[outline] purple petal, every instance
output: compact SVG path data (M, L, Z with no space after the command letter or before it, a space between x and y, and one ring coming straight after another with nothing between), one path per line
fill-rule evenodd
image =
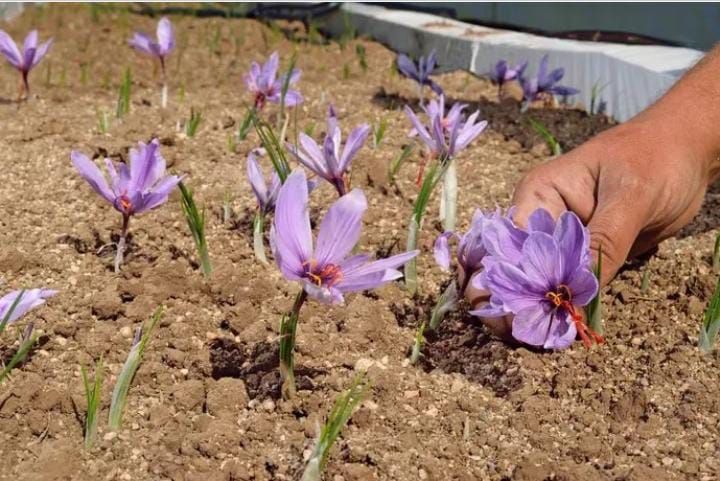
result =
M288 177L280 190L276 204L274 223L274 240L276 247L276 260L284 273L288 270L302 277L306 264L312 259L313 243L308 210L308 188L306 176L302 169L296 169Z
M300 133L299 138L301 149L298 149L294 146L288 144L288 149L297 159L302 164L316 174L326 179L331 179L331 174L327 168L323 154L316 142L310 137L304 133Z
M352 160L365 143L370 132L370 126L366 124L363 124L351 131L346 141L340 160L339 171L343 172L347 171Z
M536 285L545 287L548 290L554 290L559 284L564 284L562 276L562 260L559 248L554 238L550 235L543 232L535 231L530 234L523 246L523 254L520 265L527 277Z
M476 124L474 122L479 112L475 111L469 118L460 131L455 142L455 150L458 151L463 149L468 145L484 131L488 125L488 121L481 121Z
M129 42L129 43L133 48L151 55L156 55L157 52L153 40L149 36L144 33L140 32L135 32Z
M415 80L419 80L419 76L417 68L414 62L407 56L403 54L399 54L397 58L397 63L398 71L405 76Z
M0 298L0 321L4 319L8 312L19 295L22 293L20 300L10 315L7 322L11 324L28 312L28 311L45 303L45 300L55 295L59 291L48 289L36 289L19 290L13 291Z
M335 287L343 292L354 292L374 288L403 276L397 269L419 254L417 250L396 255L389 258L378 260L361 265L357 267L342 270L343 276L340 282L337 283Z
M522 247L529 234L514 226L510 220L505 218L499 218L499 219L488 222L483 231L483 242L489 253L501 260L516 263L522 257Z
M285 107L293 107L298 105L302 103L304 99L302 95L298 91L294 90L288 89L285 96ZM281 92L268 97L268 101L276 103L280 103Z
M553 235L559 247L564 268L563 278L568 277L574 270L581 266L585 257L586 243L586 237L589 237L587 232L580 220L574 213L567 211L561 215L553 231Z
M115 199L115 195L110 189L105 178L99 168L85 155L77 151L71 151L71 161L80 174L90 185L95 191L110 203L114 203Z
M415 130L422 141L424 143L430 148L434 148L435 145L430 135L424 125L420 121L412 110L409 106L405 106L404 111L411 122Z
M38 40L38 34L37 30L31 30L27 35L24 41L23 47L23 51L26 52L31 49L33 50L37 50Z
M599 285L596 276L589 270L585 268L581 268L575 270L571 277L568 278L567 284L572 293L572 301L574 305L584 306L590 303L590 301L598 294Z
M259 166L259 164L254 151L250 151L247 158L247 174L249 182L256 198L261 209L263 209L268 202L269 194L265 180Z
M263 66L262 66L260 78L261 78L260 86L262 89L266 89L273 85L275 82L279 65L279 56L278 52L273 52Z
M329 304L344 304L344 298L342 292L333 287L319 286L306 280L303 282L304 290L309 296L322 303Z
M500 261L495 263L484 271L484 279L485 287L490 291L493 296L497 296L502 302L505 310L517 313L522 310L544 303L546 290L545 286L539 285L534 280L529 278L523 271L509 263Z
M566 312L562 311L563 312L558 312L553 320L545 342L543 347L547 349L553 349L560 350L570 347L576 339L577 331L574 323L569 321L569 317Z
M32 63L31 68L35 67L42 59L48 52L53 43L53 39L51 38L39 46L35 53Z
M11 37L7 33L0 29L0 52L4 55L8 62L16 68L21 69L23 60L22 56L17 46Z
M151 188L165 174L166 163L159 151L159 140L153 139L150 143L146 144L139 142L138 149L131 149L129 154L130 160L130 170L131 180L129 188L133 190L145 191Z
M555 222L551 214L545 208L539 208L532 212L528 219L528 232L538 231L553 235L555 228Z
M446 272L450 270L451 254L449 243L449 238L455 234L451 231L447 231L437 237L434 246L433 252L435 261L442 270Z
M533 346L543 346L548 339L548 331L550 327L551 320L554 315L554 311L547 305L537 304L537 305L521 310L515 314L512 324L512 335L517 340ZM559 320L553 319L552 323L557 324Z
M169 19L163 16L158 23L156 32L160 53L163 57L169 54L175 48L175 37L173 27Z
M350 252L357 243L360 237L362 225L362 218L367 206L367 202L362 190L354 189L334 202L323 219L319 228L314 258L320 267L330 264L339 264Z
M147 194L143 196L142 204L135 208L135 213L139 214L139 213L153 209L161 205L167 201L169 195L172 191L182 179L177 176L167 176L155 185Z
M29 48L24 50L23 65L23 72L27 73L30 69L33 64L33 60L35 56L36 48Z

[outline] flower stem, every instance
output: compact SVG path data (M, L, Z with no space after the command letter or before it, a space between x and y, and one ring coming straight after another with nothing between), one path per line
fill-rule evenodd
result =
M257 260L264 264L268 263L265 253L264 242L264 215L259 208L255 215L253 225L253 240L254 254Z
M443 184L440 209L440 217L445 232L455 230L458 192L457 187L457 170L456 163L452 158L448 160L447 169L443 178Z
M124 252L126 245L126 238L128 231L130 216L128 215L123 215L123 220L122 229L119 240L117 246L117 250L114 265L114 272L119 274L120 270L120 266L123 262L124 258Z
M161 106L164 110L167 106L168 88L164 62L161 58L162 83L161 96Z
M281 394L284 399L289 399L295 395L294 358L294 349L295 345L297 324L300 310L307 298L306 291L302 289L297 296L290 312L284 315L281 320L280 331L280 347L279 351L280 357L279 367L282 380Z

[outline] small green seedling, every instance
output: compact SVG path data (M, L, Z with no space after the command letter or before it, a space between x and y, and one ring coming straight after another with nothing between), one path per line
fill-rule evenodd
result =
M178 186L181 192L181 206L197 249L200 260L200 265L203 273L206 277L210 275L212 270L205 233L206 217L204 208L200 211L195 203L192 191L185 186L183 182L179 182Z
M111 402L108 425L111 431L117 431L121 427L124 410L127 400L127 396L133 379L140 365L148 343L155 327L162 317L163 313L163 307L161 306L156 309L147 325L137 329L135 335L131 349L116 382L113 392Z
M563 152L562 148L560 144L552 134L541 122L537 121L530 117L528 117L529 122L533 128L544 140L546 142L552 153L555 156L561 155Z
M223 198L223 210L222 208L223 216L223 223L228 223L231 219L233 215L232 202L232 196L229 191L226 191Z
M194 137L196 133L202 118L202 114L191 107L191 113L189 118L185 125L185 132L186 136L190 138Z
M98 112L98 129L99 133L103 134L103 135L108 133L111 125L110 116L107 111L103 110L103 111Z
M402 165L410 156L414 148L414 144L412 143L403 147L403 148L399 155L391 161L388 171L388 179L392 184L395 180L397 173Z
M349 63L346 62L345 64L344 62L342 74L343 80L347 80L350 78L351 74Z
M640 292L645 293L648 291L650 282L650 270L646 267L643 272L641 283Z
M423 356L422 349L425 343L425 335L426 323L422 322L418 328L414 337L414 341L411 350L410 354L409 359L410 364L416 364L419 359Z
M587 306L587 312L588 324L591 329L598 334L602 335L604 331L602 316L601 290L599 289L597 294ZM601 282L602 270L602 248L600 248L598 255L598 261L594 269L594 273L599 282Z
M244 118L238 129L237 138L240 142L241 141L245 140L250 129L253 126L256 113L254 108L248 108Z
M26 326L20 339L20 344L17 350L5 367L0 372L0 382L1 384L8 375L14 368L25 360L33 346L34 346L37 340L38 336L33 333L34 326L32 322L29 322Z
M283 131L283 125L286 121L286 108L285 101L287 93L288 92L293 72L297 63L297 53L294 53L291 58L288 67L284 76L284 80L282 84L280 102L280 107L277 127L278 131ZM284 141L284 134L280 136L281 141Z
M713 349L718 331L720 328L720 279L718 279L715 290L705 313L704 320L701 327L699 335L699 346L702 351L709 354Z
M373 128L373 146L377 149L383 140L388 126L388 122L386 118L382 118Z
M283 314L280 324L279 360L279 369L283 382L281 387L283 399L289 399L295 396L294 358L294 351L299 313L300 308L304 303L307 298L307 294L303 288L298 294L290 312Z
M356 55L358 59L358 63L361 68L366 73L368 69L368 65L366 57L366 51L365 47L361 44L356 44Z
M303 129L304 133L310 137L313 137L316 127L317 124L315 122L311 122L310 124Z
M422 355L422 348L425 342L425 331L436 331L446 314L456 308L458 303L458 291L456 283L453 280L444 290L438 299L436 304L432 311L430 320L427 325L423 322L417 331L410 355L410 363L415 364Z
M302 476L301 481L321 481L323 472L326 466L330 450L345 425L352 415L354 410L364 398L369 388L364 372L356 376L351 385L336 401L332 410L329 415L327 420L320 433Z
M103 360L101 356L95 366L93 382L91 383L88 377L87 372L84 366L81 367L81 371L87 405L87 409L84 426L85 430L84 439L84 445L86 449L90 449L94 443L97 435L98 416L98 412L100 404L101 391L103 375Z
M257 116L253 116L252 120L263 147L268 155L275 170L283 183L291 171L291 169L287 159L285 150L280 140L270 125L266 122L257 118Z
M131 85L132 81L130 68L127 68L124 73L122 81L119 90L116 114L116 118L121 118L130 112L130 105Z
M713 271L716 273L720 273L720 232L716 237L713 254L712 263Z

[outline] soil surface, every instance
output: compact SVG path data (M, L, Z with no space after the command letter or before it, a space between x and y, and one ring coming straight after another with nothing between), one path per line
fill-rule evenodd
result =
M0 388L0 478L18 480L296 480L331 404L359 369L367 369L374 385L331 451L326 480L585 480L712 480L720 473L718 354L702 355L695 346L703 310L716 281L709 260L718 224L718 189L709 192L707 207L679 237L665 241L648 261L631 263L603 293L607 344L588 350L579 343L564 352L542 352L505 344L489 336L464 308L448 317L428 343L422 365L410 366L405 359L418 322L426 320L440 287L450 279L434 266L430 249L437 232L438 199L434 196L422 237L419 263L422 297L413 301L398 282L371 293L348 296L347 305L329 308L311 301L302 310L297 343L298 395L292 402L278 399L277 346L279 316L291 305L298 286L285 281L274 265L263 267L253 259L251 234L254 199L245 178L246 154L258 144L254 132L236 145L228 145L250 101L241 78L251 62L278 50L285 64L296 51L305 103L297 110L297 128L322 133L328 102L334 103L345 133L362 122L388 121L387 133L379 148L364 147L354 163L352 184L365 190L369 203L360 249L385 256L402 247L417 188L418 150L400 171L395 186L387 182L387 166L408 142L404 103L417 103L415 85L390 73L395 54L376 42L355 39L345 46L294 41L256 21L173 17L179 45L169 60L170 103L164 112L159 106L159 68L126 45L133 28L154 32L155 18L103 12L95 22L88 7L56 6L29 9L6 29L17 39L32 27L56 38L50 54L31 75L32 98L19 106L15 101L18 74L3 62L0 72L0 148L4 182L0 188L0 273L4 290L45 286L61 292L4 334L2 344L10 346L28 320L45 334L31 357ZM158 137L171 170L182 174L208 212L207 236L215 273L203 279L176 192L165 206L132 219L129 253L121 275L112 273L112 249L97 250L117 238L121 217L96 195L70 164L70 149L124 160L135 142ZM459 220L466 226L474 209L508 205L514 183L531 167L548 159L549 151L510 99L497 104L494 87L484 80L459 71L437 77L451 98L479 107L491 127L459 157ZM113 385L130 346L133 332L161 303L166 309L130 391L123 430L110 434L105 423ZM545 124L568 150L611 124L605 119L569 109L533 109L528 113ZM83 450L82 422L85 405L80 370L102 356L106 363L99 440L91 450ZM131 113L120 120L113 118L119 81L126 66L132 69ZM336 196L331 186L323 185L311 195L315 220ZM180 133L192 106L203 115L195 138ZM98 115L109 111L112 122L108 134L98 132ZM368 71L359 66L355 45L365 46ZM232 218L222 221L224 199L230 199ZM272 122L276 110L272 105L265 113ZM640 290L644 272L650 288Z

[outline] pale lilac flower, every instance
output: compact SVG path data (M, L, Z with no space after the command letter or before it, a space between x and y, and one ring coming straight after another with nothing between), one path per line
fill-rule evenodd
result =
M474 273L482 267L482 259L488 254L483 242L483 229L487 222L495 219L500 215L499 211L493 213L485 214L479 208L474 213L469 230L461 235L454 232L449 231L442 234L436 239L434 246L434 257L436 262L441 269L445 271L449 271L452 258L452 254L449 241L454 238L458 243L456 251L457 263L463 270L467 279Z
M399 54L397 58L397 63L398 71L404 76L413 80L419 84L421 89L424 86L429 86L436 94L441 95L443 92L442 88L435 82L430 77L434 70L436 65L436 53L434 50L426 57L419 57L417 63L413 62L407 55Z
M501 87L506 83L516 79L521 76L528 65L528 60L511 68L505 60L500 60L495 66L493 71L489 75L491 81Z
M156 39L151 38L150 36L142 32L135 32L133 36L129 42L131 46L137 50L156 57L160 60L161 66L164 74L165 66L165 60L170 53L175 49L175 37L173 27L170 21L166 17L162 17L158 23L156 30Z
M72 151L71 160L80 174L98 194L111 204L114 208L127 217L153 209L167 201L169 195L182 179L174 175L165 176L166 163L159 151L159 141L155 139L148 144L138 143L138 149L130 149L129 158L129 164L122 163L117 166L109 159L105 159L106 168L110 179L109 185L100 169L85 155L77 151Z
M541 61L536 77L527 78L521 75L518 78L523 90L523 101L527 104L539 99L544 95L556 95L565 97L579 93L578 89L561 85L557 85L564 76L564 68L558 68L548 72L548 55L544 55Z
M483 132L487 125L487 121L477 121L480 111L475 111L464 122L462 118L462 112L467 106L463 104L454 104L446 116L444 95L440 95L439 99L430 101L424 109L430 122L429 128L423 124L409 106L405 106L405 112L414 128L411 134L416 133L429 150L432 157L444 159L452 158Z
M21 53L14 41L6 32L0 30L0 52L4 55L8 62L20 72L22 76L23 86L25 93L29 94L28 76L31 69L35 67L47 53L54 40L50 37L45 43L38 45L38 32L34 29L26 36L23 46L23 52Z
M578 333L587 346L593 341L602 343L602 338L587 327L580 309L591 301L598 292L598 282L590 267L589 232L573 212L564 212L556 223L545 209L538 209L530 217L527 231L520 230L507 218L502 218L486 223L483 234L483 241L488 253L482 261L484 269L472 282L476 288L490 291L490 303L471 313L480 317L494 318L512 314L514 318L512 325L512 336L524 343L549 349L563 349L569 347Z
M317 238L317 244L314 249L309 215L307 179L303 170L297 169L287 178L278 195L273 226L271 230L271 243L276 262L285 278L302 283L307 294L324 303L342 303L346 293L368 290L402 277L402 273L397 269L416 256L420 251L406 252L389 258L373 261L365 254L351 254L361 235L362 217L367 207L366 198L361 190L355 189L334 202L321 222Z
M33 289L21 290L12 291L0 298L0 322L5 319L9 310L15 302L17 298L21 295L20 299L7 320L7 324L11 324L31 310L45 303L47 299L57 294L57 290L38 288Z
M322 148L309 136L304 133L299 134L299 147L287 143L288 150L301 163L317 175L333 185L340 196L344 196L348 188L346 175L353 159L364 144L370 132L370 125L362 124L351 131L343 148L341 130L332 106L328 109L327 128Z
M256 62L252 62L250 70L244 77L247 89L254 95L254 106L256 110L261 110L267 101L273 103L280 104L282 99L282 90L287 74L278 77L279 59L278 53L274 52L262 66ZM303 102L303 96L296 90L288 88L284 101L285 106L293 107ZM294 84L299 80L301 73L299 69L294 69L290 74L289 83L290 86Z
M260 166L257 156L265 154L265 150L261 148L252 150L248 155L247 162L247 173L249 182L257 200L261 212L265 214L273 210L281 184L278 174L273 169L269 185L266 181Z

